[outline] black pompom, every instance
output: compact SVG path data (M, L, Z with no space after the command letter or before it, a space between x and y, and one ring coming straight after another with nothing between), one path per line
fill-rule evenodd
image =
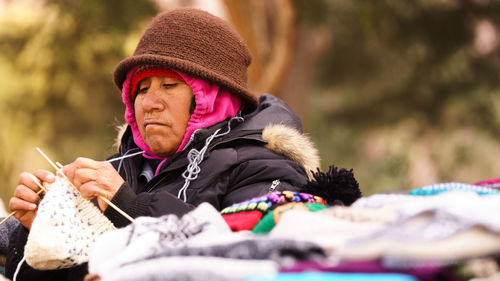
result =
M353 171L352 169L348 170L343 168L340 169L333 165L330 165L328 173L321 172L319 168L313 174L314 179L309 181L301 190L301 192L308 193L319 196L326 200L329 205L339 205L340 201L344 205L348 206L362 196L358 183L354 177Z

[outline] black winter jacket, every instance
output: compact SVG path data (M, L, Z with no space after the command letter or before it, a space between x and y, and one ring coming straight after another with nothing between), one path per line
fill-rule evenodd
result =
M167 214L183 215L203 202L208 202L220 210L234 203L265 194L274 190L297 190L307 182L311 170L315 170L320 165L317 152L310 142L301 132L301 122L282 101L273 96L265 94L261 96L257 110L250 114L224 121L211 127L202 129L194 133L191 141L184 150L173 155L162 165L158 175L145 183L139 176L144 170L145 165L149 165L154 172L159 161L146 159L138 155L113 164L125 181L111 201L132 217L147 216L159 216ZM68 269L49 271L38 271L24 263L17 280L82 280L86 272L86 265ZM11 279L17 265L22 257L28 231L20 226L16 236L11 239L7 261L6 274ZM131 130L128 128L121 139L120 153L111 158L140 151L133 141ZM122 227L131 222L109 206L104 213L117 227ZM195 154L203 154L202 161L196 165L193 160ZM195 171L190 181L185 179L189 171ZM181 188L187 185L184 198Z

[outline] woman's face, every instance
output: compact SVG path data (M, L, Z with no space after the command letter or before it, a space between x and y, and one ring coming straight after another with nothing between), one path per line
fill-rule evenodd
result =
M140 133L142 137L153 153L159 156L164 157L170 156L176 152L182 141L190 118L190 108L193 97L192 90L187 84L174 78L162 76L153 76L155 77L146 78L141 81L138 86L138 91L134 103L135 116Z

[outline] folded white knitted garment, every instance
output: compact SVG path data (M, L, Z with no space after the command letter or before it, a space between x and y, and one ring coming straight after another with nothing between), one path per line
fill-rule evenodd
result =
M98 236L107 231L116 229L110 220L91 202L83 198L79 192L72 186L66 178L57 176L56 181L50 185L48 190L39 206L36 217L32 224L24 252L27 263L33 268L43 270L67 268L89 261L89 256Z

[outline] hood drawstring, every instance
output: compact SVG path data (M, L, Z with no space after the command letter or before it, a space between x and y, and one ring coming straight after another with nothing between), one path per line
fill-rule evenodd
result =
M201 171L199 164L203 161L204 155L213 139L229 134L231 130L231 124L233 120L237 120L238 122L242 122L245 120L241 117L237 116L230 119L228 123L228 130L225 132L219 134L220 129L214 132L205 142L204 147L200 150L193 148L189 151L187 158L188 158L189 163L186 169L181 176L186 180L183 186L179 191L177 196L180 200L182 194L182 200L186 203L187 199L186 191L191 181L196 179Z

